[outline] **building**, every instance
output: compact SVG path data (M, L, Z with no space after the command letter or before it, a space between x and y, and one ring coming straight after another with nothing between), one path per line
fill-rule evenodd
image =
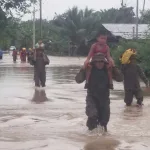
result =
M134 24L103 24L103 26L115 36L117 37L121 37L125 39L134 39L136 36L136 25ZM145 39L149 37L150 37L150 26L147 24L139 24L139 28L138 37L140 39Z

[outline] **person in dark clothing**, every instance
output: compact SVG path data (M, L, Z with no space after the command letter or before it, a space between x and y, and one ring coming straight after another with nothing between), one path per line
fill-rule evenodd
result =
M3 59L3 52L4 51L0 50L0 59Z
M17 53L18 53L16 49L14 49L12 54L13 58L13 62L16 62L17 58Z
M124 102L125 102L127 106L131 106L131 105L133 101L133 97L135 96L137 100L137 104L138 106L142 106L143 98L143 94L142 90L140 86L140 83L139 78L141 78L144 82L146 85L147 88L149 86L149 82L144 73L140 67L141 66L137 65L136 60L136 54L133 54L129 59L130 63L128 64L122 65L122 72L124 76L124 85L125 95Z
M110 115L110 101L109 94L110 96L109 83L109 78L107 68L107 62L104 55L102 54L97 54L94 56L93 57L89 67L91 71L87 88L86 107L86 114L88 117L87 122L87 126L89 130L92 130L96 128L100 125L106 133L107 131L107 125L109 121ZM87 68L86 70L84 66L77 75L76 77L76 81L77 83L81 83L86 80L86 76Z
M30 62L33 56L33 51L30 47L27 53L27 58L28 62Z
M43 49L39 49L41 48L35 50L32 58L31 65L34 65L34 76L35 86L37 87L41 87L39 86L45 87L46 77L46 71L45 66L49 64L49 60L47 56L44 52Z

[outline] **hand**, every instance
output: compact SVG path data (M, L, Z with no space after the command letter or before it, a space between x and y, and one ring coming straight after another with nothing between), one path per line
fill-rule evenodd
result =
M87 67L89 63L89 60L86 60L84 63L84 67Z
M109 67L115 67L115 64L113 59L110 59L109 62Z
M84 69L91 69L92 67L92 66L89 62L87 65L83 65L82 68L82 69L86 70Z
M111 62L109 62L107 66L109 68L113 67L112 66Z
M90 69L92 69L92 65L90 64L89 64L86 66Z

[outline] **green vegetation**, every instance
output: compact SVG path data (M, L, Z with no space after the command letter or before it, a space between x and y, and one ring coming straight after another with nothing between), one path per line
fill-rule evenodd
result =
M143 69L145 71L146 75L150 77L150 68L149 64L150 60L150 41L148 40L139 40L137 41L124 41L120 42L116 48L114 49L112 49L112 54L117 66L120 66L120 63L119 58L124 51L130 48L135 48L137 51L137 61Z
M132 7L128 7L124 6L118 9L113 8L106 10L95 11L91 9L86 8L83 10L74 7L68 10L60 15L55 15L54 19L49 21L47 20L43 20L43 40L46 44L46 48L51 55L87 55L90 45L89 40L93 39L100 30L106 30L102 25L102 23L135 23L135 15ZM32 28L33 24L32 20L26 21L24 22L19 19L13 18L11 11L14 10L18 10L16 12L27 13L29 8L32 2L28 0L2 0L0 3L0 48L7 49L13 44L19 48L24 47L32 47L32 35L33 31ZM119 65L119 58L122 52L127 49L133 47L137 49L138 53L138 59L140 62L140 64L147 74L150 75L150 66L149 68L150 53L149 46L150 48L150 43L148 40L128 41L125 40L118 43L117 46L111 44L111 52L114 58L117 65ZM147 11L141 13L141 17L139 19L139 23L145 23L150 24L150 10L145 10ZM40 40L40 21L36 20L35 24L36 26L36 41ZM73 47L71 51L69 50Z
M72 54L81 55L87 55L89 48L88 41L94 38L97 33L101 30L106 30L102 25L102 23L135 23L135 15L133 11L133 7L128 7L124 6L118 9L113 8L106 10L95 11L91 9L86 8L83 10L76 8L78 7L73 7L73 8L60 15L55 15L54 19L50 21L46 20L43 20L43 40L46 44L47 50L52 54L74 55ZM12 9L17 10L17 12L21 12L26 13L31 4L31 1L29 4L29 0L4 0L0 2L1 5L0 10L0 32L1 30L0 39L0 48L7 49L11 45L16 45L18 48L23 47L32 47L32 20L24 22L18 19L14 18L10 15ZM142 13L140 20L141 23L146 23L149 18L149 10ZM40 24L39 20L36 20L36 42L40 37ZM70 47L75 45L77 47L73 53L70 53ZM6 10L9 10L8 13L7 15Z
M0 48L6 49L11 45L15 45L21 41L18 40L23 40L24 37L21 38L20 34L19 36L19 30L22 23L20 23L20 20L13 17L13 15L12 11L13 11L19 16L24 15L22 14L30 12L28 10L28 9L34 1L35 4L36 2L36 0L0 0Z

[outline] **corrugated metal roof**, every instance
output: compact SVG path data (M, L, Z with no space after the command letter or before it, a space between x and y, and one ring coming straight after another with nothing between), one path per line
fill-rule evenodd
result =
M135 36L136 29L136 25L134 24L103 24L103 26L113 34L116 36L120 36L127 39L133 39ZM148 29L150 29L148 24L139 24L139 32L138 34L140 39L144 39L147 38L148 35L150 35L150 30Z

